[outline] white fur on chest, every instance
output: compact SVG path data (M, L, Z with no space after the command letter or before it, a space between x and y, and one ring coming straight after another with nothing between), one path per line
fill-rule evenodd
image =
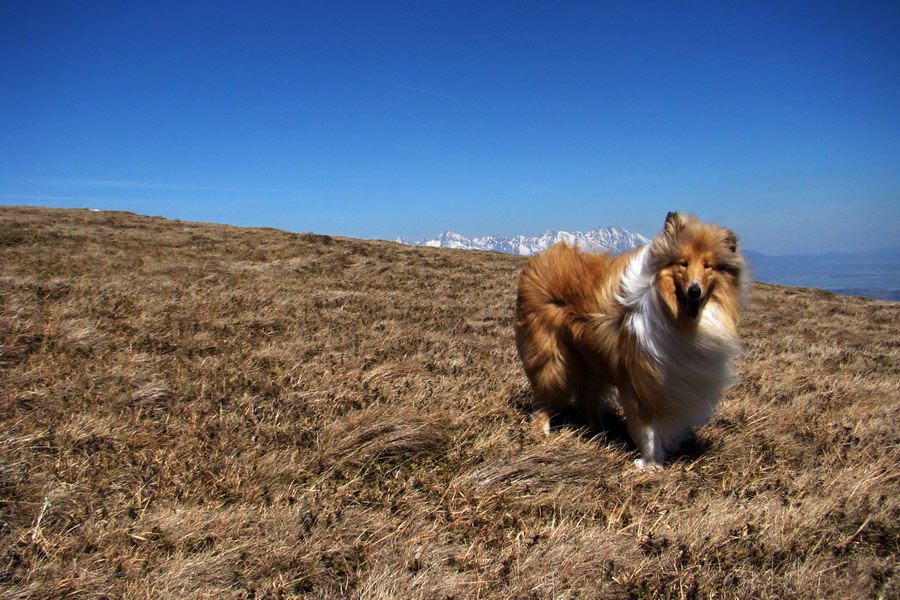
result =
M696 331L687 333L674 326L658 304L655 275L649 267L649 248L644 247L632 257L624 272L619 300L630 311L624 323L641 351L653 365L659 375L661 388L666 390L667 403L673 412L698 414L711 412L721 391L731 380L729 361L739 350L739 344L722 319L719 307L711 303L704 307Z

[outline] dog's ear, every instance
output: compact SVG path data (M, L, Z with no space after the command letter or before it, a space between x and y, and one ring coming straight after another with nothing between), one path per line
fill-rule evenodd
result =
M677 212L669 212L667 215L664 228L665 233L670 237L675 237L681 229L683 225L683 217Z
M736 253L737 249L738 240L736 234L730 230L726 230L725 243L732 253Z

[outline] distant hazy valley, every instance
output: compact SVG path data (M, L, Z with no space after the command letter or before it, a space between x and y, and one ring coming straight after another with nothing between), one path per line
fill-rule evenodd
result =
M823 289L841 294L865 296L877 299L900 301L900 249L885 250L863 253L840 253L816 255L793 255L769 256L751 251L745 252L753 271L754 279L770 283Z

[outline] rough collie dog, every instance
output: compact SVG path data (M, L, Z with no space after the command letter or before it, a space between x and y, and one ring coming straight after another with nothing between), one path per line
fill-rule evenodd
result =
M519 277L515 328L517 349L534 392L534 417L539 426L549 433L550 417L573 404L581 421L598 427L619 401L630 436L643 455L635 461L638 466L661 466L667 456L689 436L692 428L708 421L723 389L731 380L729 361L740 349L736 329L745 293L745 262L738 252L736 236L730 230L676 213L668 213L664 228L649 244L619 256L585 254L561 242L527 261Z

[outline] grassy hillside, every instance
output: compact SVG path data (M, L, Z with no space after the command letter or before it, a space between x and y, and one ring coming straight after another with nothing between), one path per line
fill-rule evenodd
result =
M631 465L636 453L617 428L596 437L569 427L544 438L528 426L528 388L512 342L512 311L520 257L173 221L121 213L0 207L0 598L424 598L900 598L898 531L900 520L900 305L758 283L742 330L746 351L737 366L742 381L729 391L716 417L664 472L638 471Z

